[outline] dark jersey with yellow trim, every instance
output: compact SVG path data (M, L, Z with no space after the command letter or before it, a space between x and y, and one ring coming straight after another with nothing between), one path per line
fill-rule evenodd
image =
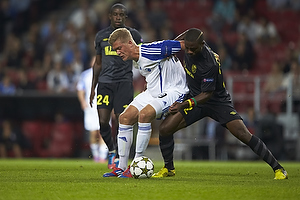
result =
M99 76L98 81L104 83L109 83L127 81L132 81L132 60L124 61L122 60L112 48L110 44L108 43L108 39L111 33L116 29L110 26L104 29L103 29L96 34L95 41L95 47L97 55L102 55L102 69ZM125 27L130 31L136 43L138 44L142 43L142 39L140 33L135 29L129 27Z
M227 91L223 80L223 76L220 64L219 56L208 47L206 42L201 53L194 56L191 56L185 53L185 60L184 67L186 71L186 78L188 86L190 90L190 96L196 96L203 92L209 92L214 91L214 92L210 99L206 103L210 104L223 103L231 103L231 99L230 95Z

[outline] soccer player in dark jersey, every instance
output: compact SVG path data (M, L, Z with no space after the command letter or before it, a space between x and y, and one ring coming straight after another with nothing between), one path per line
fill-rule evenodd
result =
M174 141L173 134L177 131L192 124L197 121L205 117L210 117L218 122L225 127L238 139L247 145L268 164L271 166L275 173L275 179L288 179L288 174L278 162L266 146L263 141L256 136L251 134L246 127L242 119L233 106L230 95L227 91L225 87L219 56L208 47L203 38L203 32L197 28L192 28L178 36L175 40L184 40L185 54L185 61L184 65L187 83L190 90L188 99L182 103L176 102L169 108L170 115L162 122L159 128L160 147L165 165L161 170L153 175L153 177L166 177L175 175L175 170L173 160Z
M136 43L138 44L142 43L142 38L138 31L132 28L124 26L127 15L127 8L122 4L117 3L112 6L109 13L109 18L111 23L109 27L99 31L96 35L95 39L96 59L93 68L93 74L90 99L90 104L92 107L92 102L95 95L94 91L97 85L97 106L100 125L100 133L109 150L108 159L108 168L113 169L118 161L115 160L116 156L116 143L113 139L109 123L111 116L112 109L113 109L117 120L118 120L120 114L133 99L134 90L133 87L132 61L123 61L112 48L108 41L109 36L115 29L123 27L127 28L131 33Z

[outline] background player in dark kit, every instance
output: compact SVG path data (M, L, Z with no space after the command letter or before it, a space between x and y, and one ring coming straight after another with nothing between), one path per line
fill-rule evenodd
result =
M95 38L96 60L93 69L93 77L91 89L90 102L92 107L92 100L95 94L94 90L98 83L97 94L97 106L100 124L100 132L109 150L108 161L108 168L112 168L115 166L114 161L116 157L116 143L112 137L111 128L109 124L112 109L114 109L117 121L120 114L132 100L134 91L132 83L133 79L132 76L132 61L128 61L124 62L116 53L108 42L108 38L113 31L118 28L125 27L132 33L133 37L137 44L141 44L142 40L141 36L137 30L125 26L125 22L127 15L127 8L122 4L117 3L112 6L109 13L109 18L111 22L110 26L98 32Z

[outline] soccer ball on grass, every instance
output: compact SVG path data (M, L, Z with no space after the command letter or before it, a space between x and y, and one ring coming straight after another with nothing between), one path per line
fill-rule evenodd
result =
M154 165L150 158L149 158L145 156L140 156L142 157L135 158L132 162L130 166L130 170L131 174L134 178L139 179L149 178L153 175L154 171Z

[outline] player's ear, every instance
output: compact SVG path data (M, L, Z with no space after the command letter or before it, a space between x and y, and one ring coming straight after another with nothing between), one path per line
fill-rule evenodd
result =
M130 40L129 39L128 44L131 46L133 46L133 42Z
M181 48L183 50L185 50L185 41L183 40L178 41L180 42Z

